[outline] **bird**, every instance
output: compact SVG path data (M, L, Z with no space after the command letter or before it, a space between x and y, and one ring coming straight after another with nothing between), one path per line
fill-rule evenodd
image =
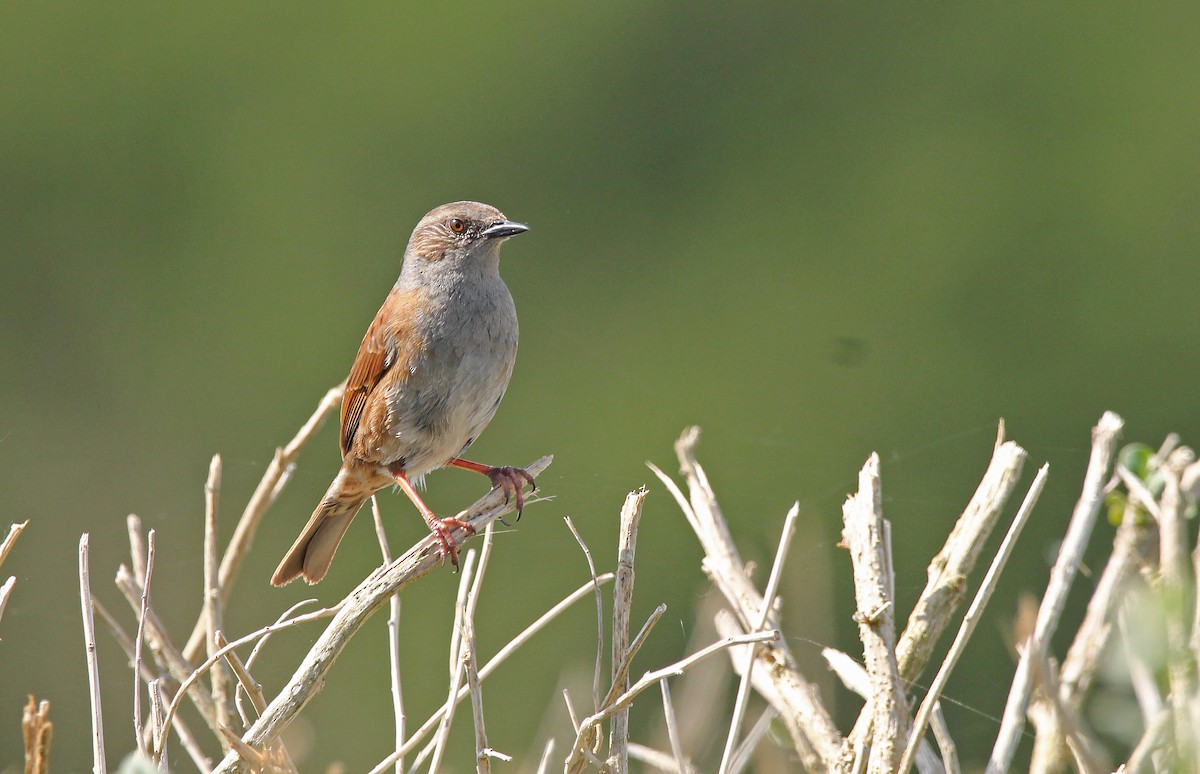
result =
M397 484L416 507L435 536L441 552L457 568L459 557L450 532L457 527L473 533L469 524L456 518L439 518L417 494L426 473L446 466L484 474L515 503L519 519L525 484L537 489L533 477L521 467L484 465L461 458L493 418L510 381L517 351L518 323L514 301L499 273L500 247L509 238L528 231L527 225L509 220L495 207L470 200L435 207L417 223L405 251L399 276L366 332L347 378L340 413L341 466L309 520L272 575L271 584L280 587L300 577L312 585L326 576L336 551L356 513L374 493Z

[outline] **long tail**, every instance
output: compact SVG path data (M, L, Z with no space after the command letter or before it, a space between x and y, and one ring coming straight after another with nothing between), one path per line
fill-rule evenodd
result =
M315 584L326 576L335 553L352 520L368 498L391 482L389 478L355 467L343 466L300 534L286 554L270 580L274 586L283 586L301 576L308 584Z

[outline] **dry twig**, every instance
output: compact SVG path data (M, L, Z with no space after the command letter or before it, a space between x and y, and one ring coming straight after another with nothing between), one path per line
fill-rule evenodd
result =
M613 674L611 692L621 693L628 690L628 664L632 656L629 641L628 628L633 596L634 576L634 565L638 527L647 490L643 489L628 494L620 514L617 569L614 589L612 647L611 661ZM628 709L621 709L614 712L610 724L610 741L608 765L617 774L624 774L628 769Z
M1008 530L961 624L958 632L917 713L899 769L900 774L906 774L913 761L918 742L923 735L925 726L935 709L952 672L963 652L993 592L1004 567L1012 553L1016 542L1040 496L1048 474L1048 465L1044 465L1039 470Z
M695 664L721 650L732 646L772 641L780 639L779 631L755 633L728 638L712 644L684 659L660 669L645 673L639 680L596 713L580 721L575 742L565 764L564 771L569 773L581 771L588 758L585 752L592 748L601 724L615 713L630 706L635 697L659 681L682 673Z
M1192 614L1190 607L1196 590L1189 575L1187 536L1178 471L1167 465L1162 468L1164 485L1160 501L1160 571L1167 638L1169 699L1174 721L1174 738L1179 767L1189 770L1200 770L1200 752L1197 748L1197 719L1193 714L1193 704L1197 703L1196 692L1196 661L1189 647L1189 631Z
M170 675L172 679L181 684L185 683L194 670L177 649L153 608L148 607L144 619L145 640L160 667ZM114 581L135 613L140 613L143 589L126 566L120 565ZM186 694L214 734L219 733L211 694L199 691L191 691ZM181 698L182 690L175 697L176 702Z
M201 749L198 742L188 726L180 717L176 716L172 719L172 726L180 738L181 742L199 771L205 774L211 769L211 762ZM98 613L132 666L136 660L133 641L107 609L97 600L93 599L94 612ZM143 660L137 673L146 684L157 686L155 690L161 695L166 691L161 682ZM162 727L161 723L153 723L154 738L161 736ZM151 693L152 701L156 700L155 694Z
M28 526L28 521L10 524L8 533L0 544L0 565L2 565L22 532ZM0 585L0 618L2 618L6 606L16 582L16 576L11 576Z
M106 767L103 732L103 725L93 609L90 584L89 561L89 533L82 533L79 545L79 576L82 614L91 707L93 763L94 774L104 774Z
M998 736L987 766L987 774L1001 774L1009 770L1016 746L1024 727L1024 719L1032 687L1033 647L1046 648L1053 635L1066 602L1066 596L1080 563L1103 499L1104 488L1123 421L1116 413L1106 412L1094 429L1091 455L1080 499L1077 503L1057 559L1051 571L1050 581L1038 613L1033 636L1025 645L1009 695Z
M481 681L488 676L531 638L569 607L592 591L592 583L590 582L578 588L533 622L498 651L478 672ZM429 717L423 725L412 734L403 747L394 752L374 767L369 774L380 774L402 757L413 750L439 723L445 709L443 705ZM613 573L604 573L596 579L600 583L606 583L614 579ZM455 700L460 702L467 694L467 688L461 688Z
M326 674L348 641L392 595L445 562L436 538L432 533L390 565L373 573L345 598L334 617L284 688L241 739L250 748L261 749L271 742L321 689ZM494 489L458 516L480 531L488 523L511 511L514 503L506 502L503 491ZM246 764L234 750L217 767L216 772L246 771ZM543 457L525 468L534 478L547 468L553 458ZM451 538L459 545L468 537L456 529Z
M795 532L795 527L799 512L799 503L795 503L785 517L781 535L778 543L775 557L763 597L762 609L759 613L755 631L761 631L765 628L770 613L773 608L782 574L783 566ZM747 654L746 663L741 677L719 770L723 774L732 771L735 745L744 715L752 682L751 678L756 660L752 648ZM731 657L736 653L731 650Z
M17 540L28 525L28 521L10 524L9 530L4 539L0 543L0 566L2 566L7 557L15 545Z
M155 532L151 529L148 536L148 544L145 556L139 557L134 566L140 566L143 574L143 589L138 619L138 625L134 648L133 662L134 692L133 698L135 739L137 748L142 755L149 754L143 726L140 702L141 698L142 646L144 640L146 619L150 606L149 601L150 597L149 586L152 575L155 553Z
M37 703L33 695L28 695L28 701L23 710L22 727L24 743L25 774L49 774L49 754L53 731L53 724L49 719L50 702L45 700Z
M769 706L760 715L735 751L730 764L729 770L730 774L739 774L749 763L751 757L758 745L768 732L772 721L778 716L774 708ZM687 769L680 769L681 773Z
M702 567L729 604L743 632L753 630L764 602L737 550L706 474L695 458L695 448L699 438L699 428L692 427L685 430L675 446L682 473L687 482L690 497L686 497L674 481L653 465L649 466L675 498L705 551ZM754 686L778 711L787 726L797 752L806 768L815 771L830 769L838 762L842 738L821 700L818 689L801 674L785 641L780 641L759 647L756 657L761 662L751 678ZM767 622L768 627L779 628L778 615L772 609ZM760 681L758 675L766 675L766 681Z
M569 516L565 516L564 520L583 552L588 565L594 588L597 618L597 649L595 659L592 691L593 711L598 710L600 705L600 686L604 645L603 602L595 565L589 548Z
M222 464L220 455L213 455L204 490L205 494L204 550L204 592L201 618L206 624L205 651L210 658L218 649L216 633L223 629L223 608L219 577L217 516L219 500ZM211 694L216 716L216 721L220 727L231 727L231 716L228 692L231 679L228 671L223 664L217 663L210 671Z
M463 633L463 618L465 611L465 599L474 572L475 550L469 550L462 562L456 601L454 608L454 618L451 630L451 639L449 651L449 680L448 693L438 730L431 744L431 755L428 771L434 772L438 770L448 739L457 703L456 698L463 676L463 666L461 642ZM426 755L425 750L413 761L413 768L420 766Z
M1088 603L1084 619L1078 629L1061 667L1059 686L1062 701L1075 712L1079 711L1119 617L1119 609L1128 584L1142 564L1149 563L1158 546L1157 532L1140 523L1134 512L1137 508L1127 504L1125 513L1116 533L1112 552ZM1068 765L1069 753L1062 730L1057 723L1057 715L1043 697L1035 697L1028 711L1037 731L1030 769L1035 774L1064 771ZM1130 679L1140 698L1142 687L1151 686L1153 695L1158 696L1152 681L1140 680L1146 666L1136 658L1129 660ZM1156 715L1160 704L1150 711L1151 716Z
M674 707L672 703L668 680L662 680L660 686L664 710L664 716L668 736L678 773L688 772L689 767L683 749L679 734Z
M471 700L473 723L475 734L476 763L478 774L490 774L491 768L490 761L492 757L508 758L491 750L487 742L487 738L481 686L478 674L477 653L473 616L464 616L462 639L463 642L462 655L463 667Z
M401 748L405 742L407 721L402 692L399 646L401 603L399 595L393 595L389 601L388 635L390 692L392 700L395 726L395 749ZM390 564L393 560L388 542L377 497L373 495L370 499L374 524L384 564ZM404 763L402 759L395 762L395 774L404 774Z
M974 495L947 538L943 547L930 563L927 583L912 611L897 645L897 655L901 678L908 683L914 681L920 676L938 640L952 618L965 593L967 580L977 562L985 543L1018 481L1027 455L1015 442L1003 440L1004 426L1001 422L992 459Z
M850 552L853 565L857 607L855 618L864 647L865 662L872 689L871 696L862 714L873 716L873 732L868 769L872 774L895 771L900 761L908 725L907 705L896 659L892 563L882 511L879 463L878 455L872 454L860 473L858 493L847 500L843 508L844 520L843 542Z
M930 722L941 756L941 761L947 774L961 774L956 746L952 739L944 717L942 711L940 702L936 702L933 706Z

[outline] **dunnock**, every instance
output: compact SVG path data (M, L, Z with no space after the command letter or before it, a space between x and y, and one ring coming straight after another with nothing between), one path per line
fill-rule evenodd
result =
M527 471L512 467L491 467L459 458L493 418L510 380L518 344L518 324L513 299L499 274L500 246L507 238L528 230L489 205L463 201L432 209L415 227L406 250L400 276L366 332L349 375L342 404L340 430L342 466L309 521L272 576L272 584L279 587L301 576L311 585L325 577L336 550L354 516L369 497L394 482L407 494L439 541L442 552L457 567L457 550L449 535L452 528L471 529L463 520L437 517L415 491L426 473L447 465L488 475L494 486L515 498L519 515L523 503L522 486L535 483Z

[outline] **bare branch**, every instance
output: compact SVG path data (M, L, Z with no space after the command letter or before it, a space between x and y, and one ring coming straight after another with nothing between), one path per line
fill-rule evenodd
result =
M401 601L399 595L393 595L389 601L388 635L389 651L389 668L390 688L395 724L395 748L399 749L404 745L406 734L406 713L404 707L401 679L399 644ZM377 497L373 495L371 499L372 514L384 564L390 564L392 560L391 551L388 542ZM395 774L404 774L404 763L401 759L395 763Z
M860 473L858 493L848 499L843 507L844 528L843 541L850 552L854 571L857 611L855 615L864 648L865 662L873 693L863 713L872 715L874 731L868 768L871 773L895 771L904 751L899 741L905 738L908 724L907 705L895 654L894 601L890 590L894 584L881 507L881 493L878 456L873 452Z
M15 586L16 576L11 576L2 584L0 584L0 618L2 618L5 609L12 592Z
M165 723L165 712L164 699L161 681L156 679L148 683L150 733L154 739L164 735ZM167 751L165 747L158 766L159 771L168 772L170 767ZM153 764L145 753L139 752L138 755Z
M928 569L928 581L912 611L896 646L901 678L907 682L914 682L924 669L939 638L949 624L964 595L968 578L978 560L986 541L1019 479L1027 455L1025 450L1012 441L998 443L988 468L971 500L955 525L941 550L932 561Z
M265 710L267 703L261 685L250 673L247 667L229 645L227 638L218 630L216 637L217 646L223 649L222 656L237 680L240 687L249 698L258 716ZM283 774L287 772L296 772L296 768L283 744L278 742L267 751L267 757L271 758L273 766L272 774ZM249 726L250 721L242 711L243 726Z
M475 551L470 549L462 562L452 626L449 653L449 680L448 693L439 727L434 739L429 767L429 771L436 772L441 764L441 759L447 744L457 702L456 697L462 681L463 669L461 641L463 634L462 623L465 611L465 599L474 571ZM422 763L423 755L412 762L414 769Z
M1195 668L1189 644L1189 625L1193 616L1190 609L1194 587L1189 576L1190 564L1188 555L1187 528L1184 520L1178 471L1169 464L1162 468L1164 486L1160 501L1160 566L1167 638L1169 698L1175 726L1174 733L1177 758L1184 769L1200 764L1196 757L1197 730L1192 708L1196 691Z
M676 444L676 451L690 494L690 500L671 479L653 465L648 465L674 497L697 536L706 554L702 567L733 609L742 631L752 630L764 602L753 583L749 573L734 544L726 522L704 471L695 458L695 448L699 438L699 428L692 427L685 430ZM751 680L755 688L772 702L787 726L795 748L805 767L814 771L826 770L836 765L840 752L841 736L822 702L817 688L801 674L785 641L761 646L756 657L762 661ZM772 610L766 625L779 628L778 615ZM758 675L765 675L773 685L760 682Z
M140 557L136 564L141 564L144 582L133 656L134 688L133 704L134 710L134 729L137 748L144 756L149 754L143 727L140 702L141 695L142 645L144 640L146 616L149 610L149 584L152 576L155 553L155 531L150 529L145 557Z
M391 596L445 562L435 536L430 534L390 565L373 573L351 592L285 687L241 739L245 744L256 749L264 748L291 722L323 686L325 676L349 640L361 627ZM506 502L503 491L496 488L458 516L479 531L488 523L511 511L514 503ZM217 772L246 771L246 765L236 752L230 752L217 768ZM535 478L548 467L553 458L545 456L525 468ZM459 545L467 539L462 530L454 530L451 538Z
M1115 535L1113 550L1088 603L1086 613L1063 662L1059 685L1063 701L1076 712L1080 709L1118 620L1121 601L1128 582L1142 565L1150 563L1152 554L1157 554L1157 531L1141 524L1133 504L1127 504L1125 513ZM1064 770L1069 764L1069 752L1054 712L1042 706L1045 702L1035 699L1029 714L1038 729L1029 771L1039 774ZM1146 666L1135 658L1129 664L1130 676L1136 693L1148 683L1140 680ZM1151 717L1159 711L1156 706L1151 712Z
M638 527L647 490L643 488L638 491L629 493L621 510L618 543L618 553L616 579L614 587L612 647L611 659L613 675L612 692L620 693L628 689L627 667L629 659L629 622L632 605L634 581L634 565ZM610 740L608 766L617 774L625 774L628 770L628 709L614 711L610 725Z
M203 774L207 774L212 765L208 757L203 754L195 737L181 718L177 716L171 719L173 727L197 768ZM135 662L135 651L133 641L107 609L97 600L93 598L93 608L107 626L132 666ZM165 694L166 689L160 684L162 683L143 661L137 673L148 686L156 685L159 694ZM157 722L153 724L156 737L161 735L162 724ZM151 693L152 700L155 695Z
M107 771L105 757L100 689L93 610L90 584L89 561L89 533L82 533L79 545L79 575L82 615L91 707L93 764L94 774L103 774Z
M11 524L8 533L0 544L0 566L4 562L20 535L28 524L28 520L24 522ZM0 585L0 617L1 619L16 582L16 576L11 576Z
M231 642L220 648L210 657L181 681L180 686L166 712L164 727L168 721L172 721L184 695L191 696L198 709L203 706L204 700L211 702L211 697L201 692L189 690L205 673L224 658L226 653L244 645L263 639L275 632L334 615L339 611L344 601L337 606L302 615L267 626ZM222 726L213 730L228 740L230 730ZM164 738L157 743L157 749L161 750L165 742Z
M768 706L761 714L735 752L730 765L730 774L739 774L749 763L751 757L761 741L769 731L771 722L779 715L773 707ZM680 769L681 773L687 769Z
M566 516L564 520L584 553L594 585L597 617L597 650L595 660L592 692L593 706L593 712L600 708L600 683L603 658L604 640L603 605L600 586L596 579L597 575L595 565L589 549L570 517Z
M2 566L7 557L15 545L17 540L28 525L28 521L10 524L9 530L4 539L0 543L0 566Z
M1067 532L1052 570L1046 593L1039 608L1033 636L1022 654L1006 705L999 733L987 767L987 774L1001 774L1009 770L1016 747L1024 726L1025 714L1031 691L1032 650L1034 646L1045 648L1053 635L1066 602L1066 596L1080 563L1103 499L1104 488L1115 450L1117 440L1124 422L1116 413L1106 412L1093 430L1092 450L1081 496L1075 507Z
M130 547L130 567L139 585L145 586L147 548L146 548L141 519L135 514L129 514L126 518L127 531Z
M781 637L777 631L750 634L728 638L712 644L688 657L666 667L646 673L626 691L616 698L612 703L580 722L575 742L566 762L564 770L570 774L580 772L587 759L586 751L590 749L599 729L600 724L617 712L630 706L635 697L659 681L682 673L695 664L721 650L732 646L777 640Z
M578 714L575 709L568 690L563 688L562 694L567 711L573 730L578 734L579 724Z
M536 774L546 774L549 770L550 762L552 758L554 746L554 740L551 738L546 741Z
M463 641L462 655L463 667L471 700L473 722L475 733L477 774L490 774L491 768L490 759L494 754L488 746L482 697L482 691L478 673L477 652L473 615L464 616L462 637Z
M795 532L795 527L799 512L799 503L795 503L785 517L784 524L769 578L755 630L760 631L765 628L777 593L783 566ZM756 659L752 652L747 654L746 667L742 673L719 770L723 774L731 771L736 739L745 713L751 685L751 677Z
M688 771L688 769L679 769L673 755L631 741L628 746L630 758L660 771L668 772L668 774L677 774Z
M1172 712L1165 707L1146 729L1131 754L1127 762L1120 770L1130 774L1146 774L1162 771L1154 759L1155 755L1167 752L1163 749L1165 741L1170 738L1173 720Z
M660 686L664 710L664 715L667 733L678 772L682 774L688 771L688 766L680 738L673 704L672 704L668 680L662 680Z
M206 624L206 653L211 657L218 648L216 633L224 628L222 598L219 581L217 516L218 512L222 467L220 454L213 456L205 486L204 557L204 589L202 618ZM230 676L224 665L217 663L210 671L211 693L218 726L232 727L229 697Z
M1034 654L1033 677L1039 684L1040 691L1046 698L1051 711L1055 714L1057 725L1063 730L1077 767L1081 774L1104 774L1112 769L1099 760L1095 752L1097 745L1086 733L1077 714L1062 698L1053 666L1043 649L1030 647L1030 651Z
M176 681L183 684L193 671L191 666L176 648L160 619L152 608L147 608L144 627L145 640L159 665ZM140 612L143 587L136 580L128 568L122 565L118 568L115 583L135 612ZM206 692L194 691L186 694L215 735L219 732L211 696ZM184 691L180 691L174 699L178 701Z
M959 630L916 715L899 769L900 774L906 774L915 757L917 744L923 735L925 726L938 702L951 674L976 627L1021 533L1039 499L1048 475L1048 465L1043 465L1039 470L1008 530L960 626Z
M933 731L941 756L942 763L947 774L961 774L956 745L951 737L939 701L934 705L930 720L930 725Z

